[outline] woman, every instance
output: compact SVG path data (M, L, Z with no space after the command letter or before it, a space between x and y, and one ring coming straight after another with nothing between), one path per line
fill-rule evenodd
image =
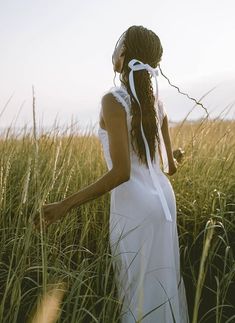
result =
M151 76L160 62L163 50L158 36L152 31L142 26L130 26L121 36L115 47L112 57L114 72L120 73L121 86L111 88L102 98L101 103L99 137L103 146L104 154L109 171L97 181L62 201L43 206L45 223L50 224L63 216L71 209L111 191L110 218L110 242L113 258L113 262L119 297L123 303L121 321L125 323L139 322L148 323L189 323L184 284L180 271L180 262L178 236L176 221L176 202L174 192L169 180L160 167L160 159L163 166L161 138L163 138L168 162L168 175L174 174L177 169L176 161L173 156L168 126L168 118L161 101L154 95L151 80Z

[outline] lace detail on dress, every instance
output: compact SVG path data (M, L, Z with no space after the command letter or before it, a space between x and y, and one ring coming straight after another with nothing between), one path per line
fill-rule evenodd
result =
M124 85L122 85L120 86L113 87L108 91L110 92L114 95L118 102L120 102L125 109L128 114L130 114L131 105L131 101L130 96L126 89ZM156 106L156 110L159 120L160 124L160 128L162 126L163 120L167 113L164 107L164 105L162 101L158 99L158 109ZM156 105L156 100L155 102L155 107Z
M119 87L112 87L110 90L110 92L114 95L118 102L120 102L125 109L128 114L129 114L130 110L130 99L129 95L123 88Z

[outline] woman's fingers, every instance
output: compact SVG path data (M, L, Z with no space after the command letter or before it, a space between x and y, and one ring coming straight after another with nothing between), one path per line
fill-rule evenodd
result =
M40 228L40 216L37 216L37 217L33 224L33 228L36 230L39 230ZM43 218L42 221L42 225L45 226L45 222Z
M185 152L180 146L179 148L174 150L173 153L174 158L178 161L177 162L181 163L182 159L184 158Z
M43 205L41 208L41 217L39 214L34 221L34 229L39 230L40 228L40 224L42 220L42 225L45 227L49 226L53 221L53 219L50 213L48 213L46 207L48 205Z
M46 204L41 207L41 217L39 216L36 218L35 223L35 228L40 228L40 222L42 219L42 224L47 227L48 226L52 223L55 222L61 218L66 215L67 210L63 205L61 202L53 202L55 203Z

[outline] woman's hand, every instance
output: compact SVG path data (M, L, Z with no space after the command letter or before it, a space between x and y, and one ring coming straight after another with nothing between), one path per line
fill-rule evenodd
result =
M184 157L185 153L185 152L180 146L179 148L173 151L173 158L169 163L169 170L167 174L171 176L172 175L176 173L178 166L182 161Z
M50 203L51 204L46 204L42 205L41 211L42 215L42 221L45 226L49 226L52 223L57 221L65 216L68 210L65 206L62 200L58 202ZM37 231L40 227L40 216L39 216L35 219L34 223L34 227Z
M173 153L173 157L178 161L176 162L181 163L184 158L185 152L180 146L179 148L174 150Z
M176 159L175 160L175 157L173 161L169 163L169 167L168 167L169 169L167 173L169 176L174 175L172 174L176 173L178 165L178 163Z

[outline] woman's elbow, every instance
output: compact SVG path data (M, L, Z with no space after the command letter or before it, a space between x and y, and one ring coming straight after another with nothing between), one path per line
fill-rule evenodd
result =
M123 180L124 182L129 181L130 177L130 174L129 173L127 174L123 177Z
M124 170L122 169L113 169L114 171L114 175L117 181L121 183L128 181L130 178L130 170L129 168Z
M130 172L126 172L122 173L119 173L119 178L121 182L125 182L129 180L130 178Z

